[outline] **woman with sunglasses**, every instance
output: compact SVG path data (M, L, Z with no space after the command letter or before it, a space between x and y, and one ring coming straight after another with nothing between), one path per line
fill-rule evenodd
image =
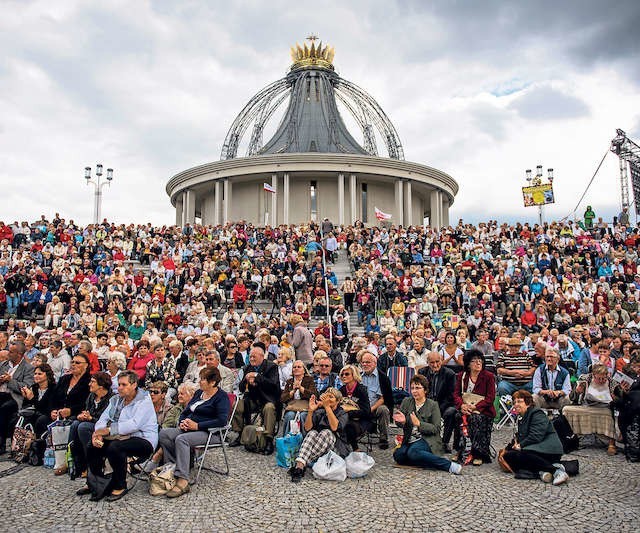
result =
M159 428L163 425L167 413L172 409L172 405L166 398L168 387L166 383L162 381L156 381L151 384L148 389L156 414Z
M244 361L240 353L237 340L235 338L231 338L226 341L222 356L222 364L227 367L233 369L240 369L244 367Z
M361 383L362 380L360 372L356 366L350 364L343 367L339 376L343 386L339 389L343 397L342 407L347 413L348 417L348 421L345 427L345 433L348 444L352 447L353 451L359 451L358 439L371 428L371 410L367 387Z

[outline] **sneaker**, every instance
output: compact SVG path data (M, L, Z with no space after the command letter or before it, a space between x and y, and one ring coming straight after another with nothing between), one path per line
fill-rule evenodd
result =
M545 483L551 483L553 480L553 475L549 472L540 471L539 474L540 479Z
M474 458L472 462L473 466L480 466L483 464L483 460L479 458Z
M449 469L449 473L456 475L460 475L462 472L462 465L456 462L451 462Z
M568 474L563 470L565 469L558 469L554 472L553 477L553 482L552 482L554 486L557 486L567 482L569 478Z

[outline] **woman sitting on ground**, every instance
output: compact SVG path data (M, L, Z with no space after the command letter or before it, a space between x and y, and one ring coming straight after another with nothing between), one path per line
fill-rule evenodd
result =
M570 397L574 405L565 406L562 411L575 434L580 435L596 434L608 438L608 455L616 455L615 435L616 437L614 418L611 408L612 403L616 398L618 391L617 384L611 378L607 366L598 363L593 365L591 373L581 376L575 388Z
M69 440L73 457L75 471L73 478L77 477L86 471L87 465L86 452L95 428L95 424L102 414L108 405L110 400L113 395L112 388L112 378L107 372L97 372L91 378L89 382L89 395L86 401L84 410L79 413L76 420L72 424L70 429Z
M454 390L454 402L458 411L458 420L465 425L471 444L470 456L465 461L472 461L474 466L478 466L485 462L491 462L490 449L491 435L493 420L496 416L494 405L496 385L494 375L485 369L485 358L480 350L470 350L465 353L463 361L463 371L458 373ZM462 449L460 436L461 428L458 424L455 429L454 440L457 453L454 460L466 451Z
M345 365L340 373L340 379L344 385L339 389L343 397L342 409L347 412L348 417L348 421L345 427L345 433L348 444L352 447L353 451L360 451L358 441L363 434L371 428L371 410L367 387L361 383L362 380L360 372L355 365Z
M315 382L302 361L297 360L293 363L292 370L292 376L286 383L283 391L281 395L281 401L284 406L285 411L282 425L283 427L283 435L287 434L289 430L289 423L294 420L298 412L301 416L300 423L303 427L307 415L309 400L311 396L317 394Z
M206 444L209 437L209 428L226 426L230 409L230 403L228 395L219 386L221 378L219 370L214 367L202 368L200 375L200 390L196 391L193 397L180 416L178 428L161 429L159 441L162 448L165 461L177 464L174 473L176 480L176 485L165 495L170 498L178 497L189 492L189 473L191 453L192 448ZM220 442L213 439L220 437L213 437L212 442Z
M405 398L400 407L400 411L394 414L394 421L404 429L403 443L393 454L394 460L400 465L415 466L443 470L455 474L461 474L462 466L443 457L444 449L440 436L441 418L438 402L427 398L429 385L427 379L422 375L414 375L410 381L411 397Z
M151 400L146 392L138 388L138 378L136 373L126 369L120 374L118 382L118 395L111 398L108 405L96 423L90 444L87 448L87 459L89 471L88 481L92 483L92 489L88 485L78 490L76 494L81 495L92 494L91 501L97 501L110 492L106 499L108 501L116 501L126 494L127 457L145 458L150 456L158 443L158 427L156 415ZM105 459L107 458L113 470L110 482L105 490L101 490L90 480L104 478Z
M304 428L306 433L294 465L289 471L292 482L299 482L304 475L305 468L327 452L334 449L340 456L346 456L348 452L344 432L348 422L348 416L341 407L343 396L337 389L330 387L320 396L319 402L313 394L309 401L309 409Z
M514 408L518 415L518 423L517 430L513 443L508 446L503 458L516 475L531 473L546 483L553 482L554 485L559 485L568 481L568 476L560 462L563 451L562 444L553 426L546 413L541 409L533 405L533 395L526 390L518 390L512 395Z

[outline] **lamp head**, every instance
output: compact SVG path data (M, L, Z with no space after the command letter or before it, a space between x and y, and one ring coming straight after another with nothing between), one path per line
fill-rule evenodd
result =
M99 177L101 177L103 173L103 165L101 164L97 164L96 167L96 175Z
M113 170L112 168L108 168L107 170L107 174L106 178L109 182L110 181L113 179Z
M89 166L85 167L85 173L84 178L88 180L91 179L91 167L87 167Z

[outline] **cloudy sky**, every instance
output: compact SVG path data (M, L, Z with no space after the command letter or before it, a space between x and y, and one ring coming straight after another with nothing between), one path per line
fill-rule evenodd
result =
M0 0L0 117L0 182L4 196L0 218L10 222L58 212L83 224L92 220L93 192L83 181L83 168L100 162L115 169L115 179L103 198L103 215L120 222L174 223L174 215L164 188L171 175L197 164L218 160L227 128L251 96L266 85L285 75L290 64L289 47L313 32L336 48L335 64L340 75L366 89L389 115L403 142L406 159L436 167L452 175L461 184L451 220L535 220L535 209L521 207L525 168L554 167L557 204L546 209L545 217L558 218L570 214L619 127L640 143L640 4L637 0L513 1L363 1L335 2L247 1L56 1ZM618 162L610 153L578 212L591 202L597 214L617 215L620 201Z

